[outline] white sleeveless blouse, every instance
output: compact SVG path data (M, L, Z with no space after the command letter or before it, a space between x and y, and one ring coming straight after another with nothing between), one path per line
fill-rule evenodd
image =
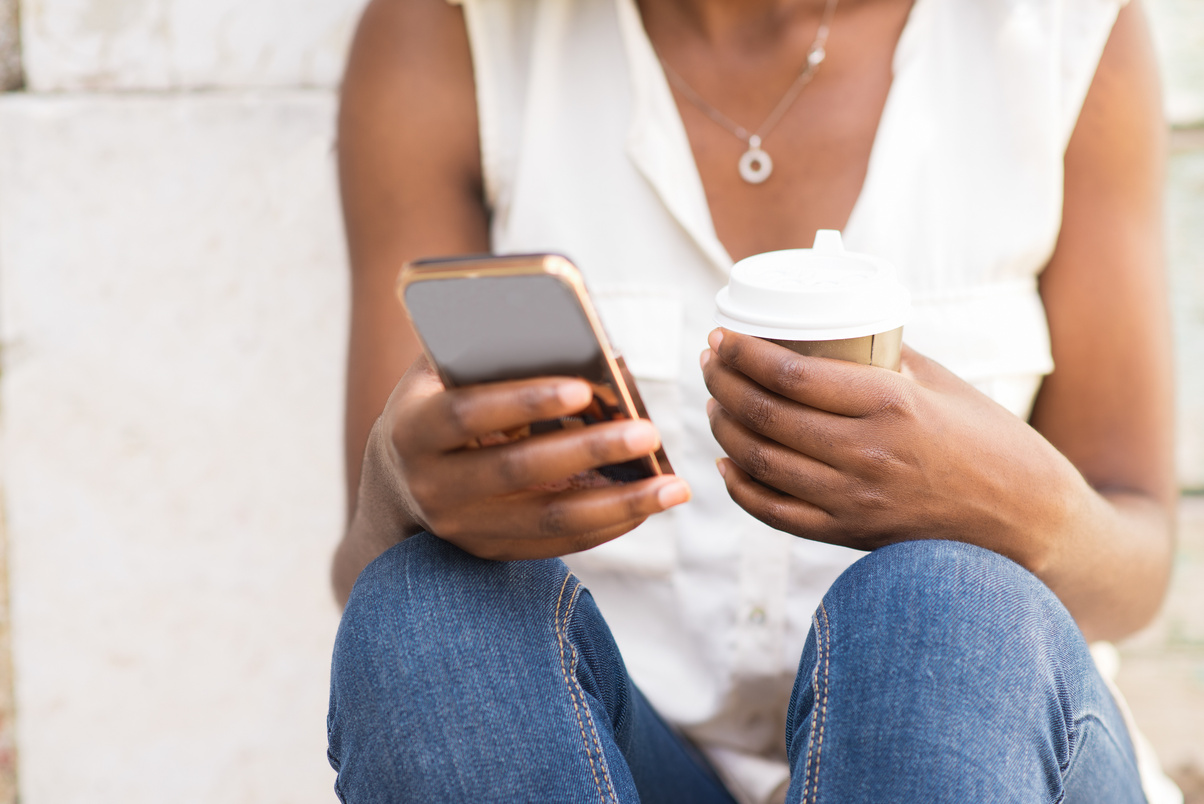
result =
M698 356L713 325L714 295L725 283L732 261L717 238L683 123L633 0L462 0L474 60L484 177L495 253L560 252L580 266L613 340L627 360L676 470L693 488L693 502L653 518L628 536L566 560L598 600L636 683L665 718L699 744L741 802L779 801L786 787L784 714L812 613L829 585L861 553L794 538L757 522L731 502L713 463L722 453L709 431ZM1048 328L1035 282L1055 247L1061 222L1063 154L1122 0L916 0L894 57L894 79L874 143L863 189L844 233L846 247L890 259L915 297L915 314L904 330L905 342L959 374L1020 417L1027 417L1042 376L1052 370Z

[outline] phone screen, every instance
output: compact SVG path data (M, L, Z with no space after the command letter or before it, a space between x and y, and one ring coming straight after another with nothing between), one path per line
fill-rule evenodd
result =
M576 376L591 383L594 398L589 407L575 416L538 422L512 433L499 433L481 440L481 446L504 443L533 434L588 426L596 423L630 418L603 350L574 289L554 274L534 273L517 275L431 278L409 283L404 292L407 311L446 383L453 387L479 383L547 376ZM672 471L662 449L655 456L604 467L573 479L572 486L629 482ZM646 416L630 378L624 378L639 415Z
M433 279L411 284L405 290L406 302L412 320L446 379L457 386L486 382L554 375L578 376L595 383L609 380L605 358L573 290L557 277L547 274L512 276Z

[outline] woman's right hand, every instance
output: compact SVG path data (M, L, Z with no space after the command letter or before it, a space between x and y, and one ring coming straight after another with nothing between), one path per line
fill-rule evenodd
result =
M685 481L675 476L662 476L631 483L577 490L551 491L539 488L590 469L646 456L659 446L659 434L648 420L610 422L533 436L497 446L469 447L482 437L539 421L576 414L590 403L592 396L588 383L574 378L540 378L446 390L426 359L420 357L397 385L369 438L355 519L372 511L393 522L391 536L377 532L384 548L424 529L478 557L499 560L548 558L585 550L629 532L651 515L687 501L691 493Z

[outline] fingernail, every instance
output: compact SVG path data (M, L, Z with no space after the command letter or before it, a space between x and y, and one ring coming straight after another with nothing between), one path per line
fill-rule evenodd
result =
M587 384L581 382L570 382L559 385L556 389L557 396L563 405L576 409L582 408L589 403L592 397L592 392Z
M716 460L716 465L721 477L726 478L727 468L725 459L721 458Z
M708 342L712 349L717 352L723 339L723 331L720 329L715 329L708 335Z
M713 416L714 412L718 405L717 401L713 398L709 398L706 403L706 410L708 417Z
M624 430L623 439L625 446L630 450L637 453L649 453L656 449L659 443L659 435L654 425L643 420L630 423Z
M711 359L713 353L711 349L707 348L709 349L703 351L700 355L700 367L704 368L708 364Z
M683 481L679 480L675 480L667 483L658 489L657 494L657 500L661 507L666 509L687 502L690 498L690 491L688 485Z

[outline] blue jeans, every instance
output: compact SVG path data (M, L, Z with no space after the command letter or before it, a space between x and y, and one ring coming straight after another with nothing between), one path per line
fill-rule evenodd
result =
M377 802L559 802L731 804L734 800L696 749L664 723L630 680L609 629L588 593L560 560L501 563L480 560L424 533L388 550L359 576L343 618L334 653L328 735L338 794L346 804ZM856 562L829 590L815 615L789 706L786 738L792 773L788 802L1051 802L1115 804L1144 801L1129 736L1074 622L1055 596L1035 577L998 554L960 543L918 540L881 549Z

